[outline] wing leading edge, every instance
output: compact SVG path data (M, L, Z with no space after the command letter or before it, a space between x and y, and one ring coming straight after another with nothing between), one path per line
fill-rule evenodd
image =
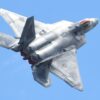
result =
M20 37L23 30L23 28L25 24L27 18L18 14L14 13L15 12L11 12L9 11L4 9L0 9L0 14L6 21L11 27L15 33L16 35L16 37Z
M76 57L76 49L71 49L73 50L67 51L62 55L53 59L52 63L51 72L53 73L62 79L67 83L73 87L75 87L77 89L82 91L83 89L82 81L81 80L78 67Z
M27 20L27 17L23 16L19 14L17 14L15 13L1 8L0 11L0 17L1 15L10 26L13 30L15 33L17 38L20 38L24 27ZM37 36L41 36L38 34L47 27L47 24L44 23L36 20L34 20L35 26L35 30L37 34Z

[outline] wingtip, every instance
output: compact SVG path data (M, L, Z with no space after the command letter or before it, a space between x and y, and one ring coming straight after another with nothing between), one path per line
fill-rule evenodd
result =
M82 91L80 92L84 91L83 84L78 84L75 86L73 87L80 91Z
M1 16L4 12L4 9L2 8L0 8L0 14Z

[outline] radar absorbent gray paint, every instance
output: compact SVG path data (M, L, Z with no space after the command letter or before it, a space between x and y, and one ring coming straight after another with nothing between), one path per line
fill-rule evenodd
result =
M16 38L13 37L5 34L4 33L0 33L0 46L10 49L16 52L20 52L23 57L24 60L28 60L31 65L33 76L35 81L46 87L50 86L51 80L49 76L49 72L50 72L56 75L73 87L79 90L83 90L83 87L77 63L76 54L77 49L81 47L86 42L85 39L85 33L92 29L93 28L98 24L98 19L94 18L88 18L78 22L72 22L63 20L52 24L46 24L42 22L35 20L33 16L28 18L24 16L8 11L9 10L0 9L0 14L7 22L11 27L15 33L16 34Z

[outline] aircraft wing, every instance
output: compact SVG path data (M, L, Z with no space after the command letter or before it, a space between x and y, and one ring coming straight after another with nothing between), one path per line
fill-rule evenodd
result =
M82 82L80 78L79 70L78 67L76 57L76 49L72 49L72 50L67 51L63 54L53 59L52 63L51 72L53 73L62 79L67 83L73 87L74 87L79 90L82 90L83 89Z
M20 38L24 27L27 19L27 17L17 14L13 12L7 11L9 10L1 9L0 10L0 14L6 21L11 27L15 33L17 38ZM37 34L38 37L39 35L40 34L38 33L43 32L44 28L45 30L47 25L39 21L35 20L34 19L35 26L35 30Z

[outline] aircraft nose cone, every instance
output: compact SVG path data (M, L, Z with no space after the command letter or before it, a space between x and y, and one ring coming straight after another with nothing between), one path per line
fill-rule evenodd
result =
M99 23L99 19L97 18L91 18L91 22L95 25L97 25Z
M99 19L96 18L95 21L97 25L99 23Z

